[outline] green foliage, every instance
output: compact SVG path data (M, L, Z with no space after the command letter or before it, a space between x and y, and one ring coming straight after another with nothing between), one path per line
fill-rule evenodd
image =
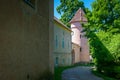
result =
M112 35L110 43L108 45L106 44L108 46L106 46L113 56L115 60L116 63L120 63L120 58L119 60L120 56L120 34L115 34L117 35Z
M112 30L113 27L116 28L120 29L120 27L118 26L120 23L119 24L120 19L119 15L120 17L120 6L117 5L120 5L120 0L114 0L108 1L110 0L103 0L105 1L101 0L97 0L93 2L92 6L93 10L92 13L92 17L95 17L93 19L94 23L99 23L98 26L95 27L98 27L103 30L105 31L109 31Z
M119 79L120 79L120 66L114 66L114 71L116 75L114 76Z
M92 73L97 76L101 77L105 80L116 80L116 79L106 76L102 74L95 70L92 70Z
M59 67L61 68L57 67L54 69L55 73L54 71L55 76L54 74L54 80L61 80L62 79L61 75L62 75L63 70L65 70L65 68Z
M54 76L53 78L53 73L48 70L44 71L41 75L40 73L40 78L39 76L38 80L53 80Z
M119 72L116 70L120 70L119 69L115 70L116 66L119 66L120 68L120 6L117 5L120 5L120 0L110 0L112 1L106 0L95 0L92 5L92 11L90 11L88 10L86 15L88 19L88 23L84 25L86 33L88 33L85 35L89 38L90 46L90 50L94 59L95 65L96 63L97 69L98 71L105 74L106 75L120 79L118 76L120 76Z
M106 75L111 77L115 77L119 79L120 79L119 74L120 76L120 71L119 73L120 69L118 68L116 68L116 66L120 67L120 58L119 60L120 56L120 34L113 35L112 33L103 31L102 31L95 33L91 32L90 35L91 35L90 38L89 43L90 41L90 47L92 55L94 59L94 61L97 67L97 69L100 73L104 73Z
M97 69L100 71L98 72L102 72L103 69L101 68L104 66L108 66L110 64L114 64L114 58L113 57L108 50L100 40L96 34L92 33L91 32L92 38L90 40L90 44L92 51L93 55L92 53L94 59L95 65L96 63Z
M60 0L60 4L61 3L57 8L58 13L61 14L61 19L60 20L65 24L68 26L69 26L69 23L67 23L71 20L75 13L80 7L85 10L84 3L80 0Z
M62 72L67 69L75 67L77 65L71 65L73 66L69 66L59 67L55 67L54 72L54 80L62 80Z

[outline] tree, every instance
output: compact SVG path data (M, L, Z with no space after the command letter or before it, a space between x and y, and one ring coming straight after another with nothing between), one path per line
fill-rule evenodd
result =
M120 20L120 5L119 7L120 3L120 0L103 0L105 1L101 0L97 0L93 2L92 6L93 10L92 12L93 14L93 18L95 23L100 23L96 26L105 31L119 32L120 32L119 29L120 29L119 25L120 27L120 22L119 24ZM114 31L113 30L114 28Z
M91 39L89 39L90 44L91 52L94 58L94 60L98 70L101 72L110 76L116 77L116 78L120 79L120 6L117 5L120 5L120 0L95 0L92 5L92 12L88 11L86 17L87 15L88 20L88 24L85 24L84 26L86 29L87 36ZM117 65L117 69L116 67ZM116 76L117 74L117 78Z
M80 0L60 0L60 4L61 3L57 8L57 11L60 15L61 13L61 19L60 19L62 22L68 26L69 26L69 21L71 20L75 13L80 7L85 10L84 3Z

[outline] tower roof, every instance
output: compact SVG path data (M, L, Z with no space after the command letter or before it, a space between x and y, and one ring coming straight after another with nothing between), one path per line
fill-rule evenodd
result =
M84 9L79 8L78 10L73 17L70 22L70 23L77 22L87 22L87 17L86 19L85 14L83 10Z

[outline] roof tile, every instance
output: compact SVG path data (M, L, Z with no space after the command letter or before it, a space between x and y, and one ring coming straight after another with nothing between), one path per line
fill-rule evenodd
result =
M87 22L87 17L86 19L85 14L83 10L84 9L79 8L78 10L73 17L70 22L70 23L77 22Z

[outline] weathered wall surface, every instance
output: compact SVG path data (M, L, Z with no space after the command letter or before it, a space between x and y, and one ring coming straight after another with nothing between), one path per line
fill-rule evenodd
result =
M56 23L54 23L54 52L68 53L71 53L71 47L72 49L71 42L71 32L67 30L63 29L65 28L59 27L62 26ZM58 43L56 46L56 37L57 39L57 43ZM64 47L62 43L62 42L64 42Z
M80 41L81 43L80 38L80 30L81 32L80 26L80 22L73 22L75 23L71 23L71 30L73 31L72 38L72 42L79 45L80 47Z
M54 53L54 65L57 66L69 66L72 64L71 60L72 62L71 58L71 56L72 58L71 53ZM56 64L56 56L58 59L58 64Z
M74 60L75 58L74 63L79 63L80 61L80 55L81 57L80 52L80 46L78 44L72 43L72 48L74 51L74 58L75 56Z
M71 63L71 56L72 58L71 52L72 48L71 41L71 31L67 30L62 26L64 25L61 25L55 21L54 22L54 65L57 66L62 66L71 65L72 61ZM56 58L58 58L57 64L58 63L57 65L56 63Z
M80 54L80 61L86 63L86 62L90 62L90 58L89 45L87 37L85 36L85 32L83 32L83 28L84 29L80 23L79 22L80 34L80 45L81 49ZM84 24L85 24L85 23L84 22Z
M52 58L50 57L52 52L52 47L51 49L50 43L52 40L53 39L49 36L53 34L51 32L49 35L50 30L52 30L50 27L51 24L52 26L52 21L54 20L49 20L50 18L53 19L49 16L53 16L49 10L49 6L50 7L52 12L52 5L53 1L44 0L44 1L39 0L35 0L36 2L35 9L34 9L28 5L22 0L1 0L0 3L0 46L0 80L35 80L39 78L43 73L44 72L50 70L52 71L53 69L51 63L52 65Z
M81 62L90 62L90 60L89 47L88 40L84 35L81 39L81 46L80 59Z

